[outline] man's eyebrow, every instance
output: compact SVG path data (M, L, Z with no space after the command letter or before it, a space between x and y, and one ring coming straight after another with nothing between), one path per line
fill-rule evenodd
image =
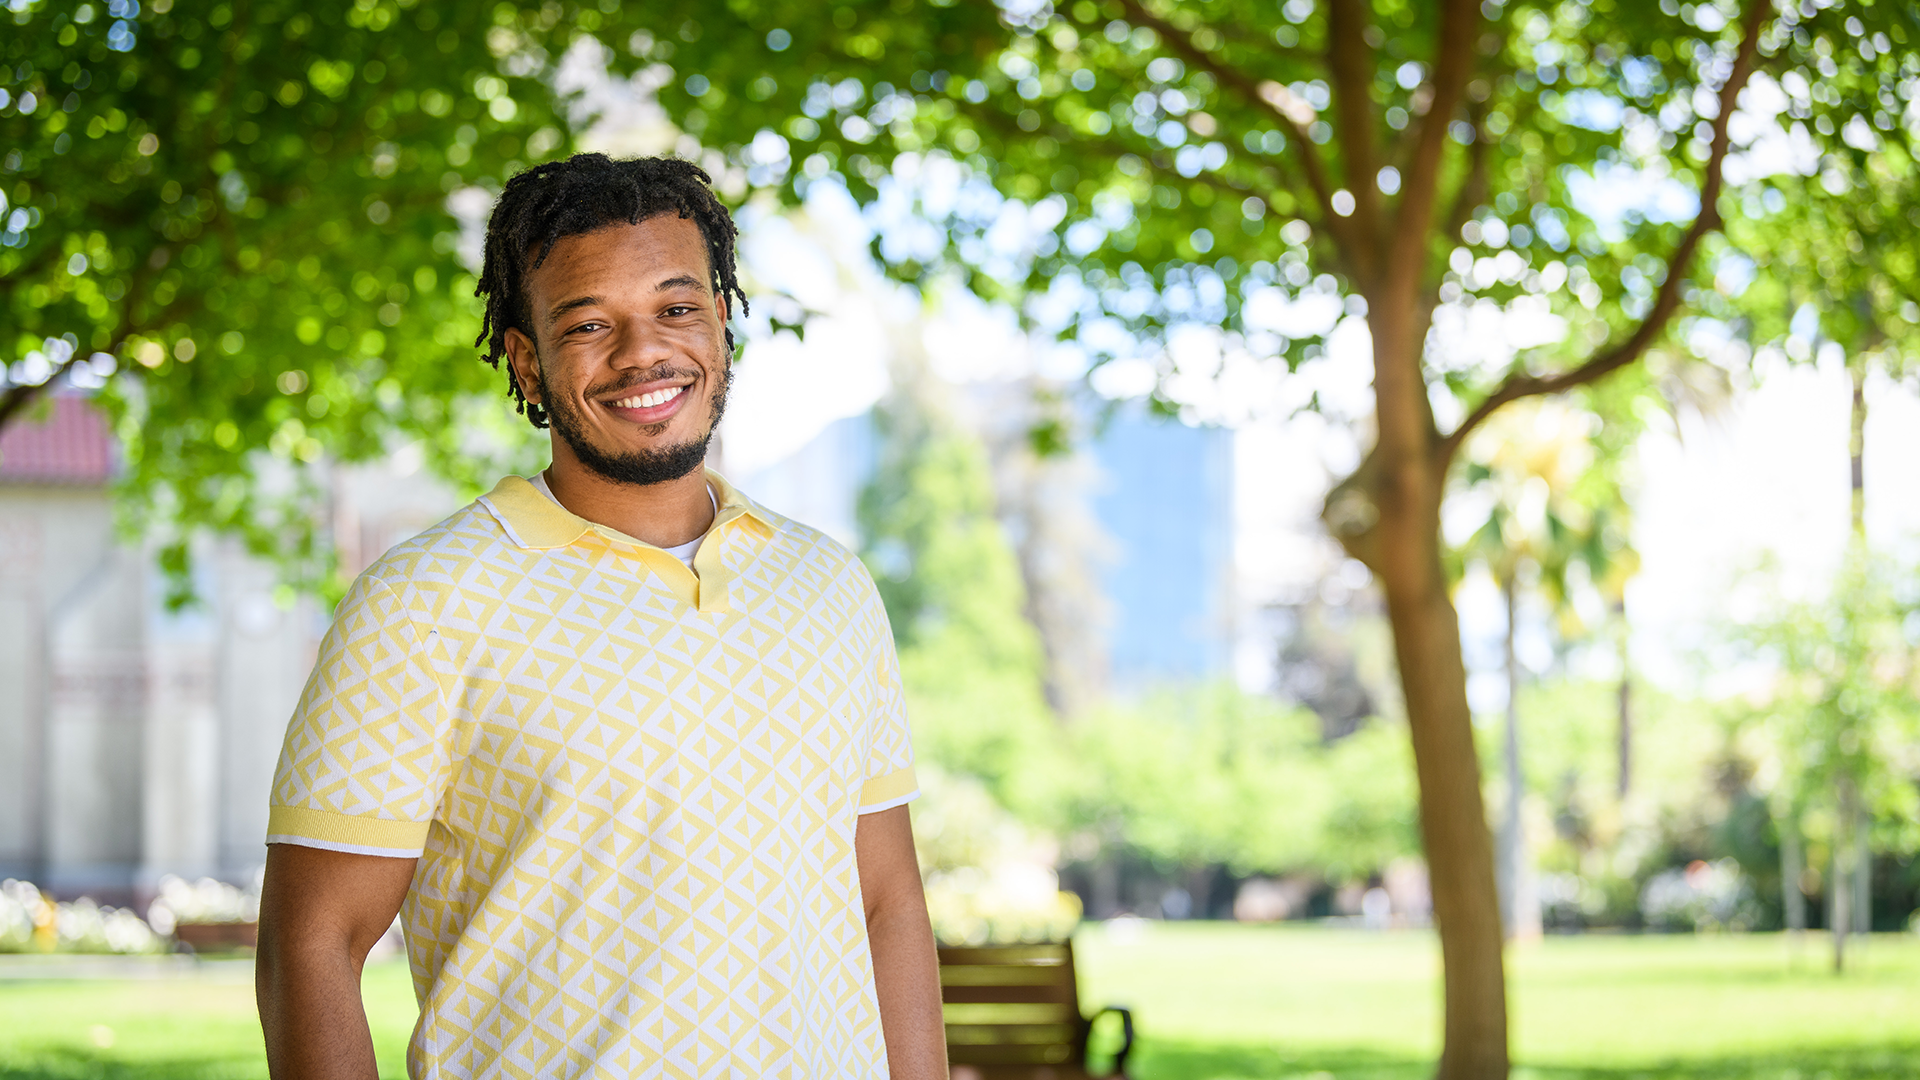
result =
M708 289L707 283L691 275L683 275L685 274L666 279L656 284L655 289L656 293L664 292L679 288L695 288L704 291Z
M591 296L582 296L557 304L550 309L545 322L549 328L567 313L579 308L594 305L600 302L599 298Z

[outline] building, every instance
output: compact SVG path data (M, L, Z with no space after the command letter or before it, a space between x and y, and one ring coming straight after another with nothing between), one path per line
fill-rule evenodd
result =
M283 732L325 629L325 614L314 600L283 602L274 570L229 541L207 540L196 545L194 586L199 602L180 612L168 611L151 550L116 533L110 487L116 471L115 445L104 416L79 394L61 391L48 401L46 416L17 421L0 432L0 877L27 878L62 897L84 894L114 903L143 902L164 873L248 882L263 861L269 786ZM375 554L444 513L451 499L423 482L356 485L389 494L384 502L359 494L351 477L341 478L358 546Z
M1231 676L1234 650L1233 433L1227 429L1191 427L1130 408L1121 410L1097 435L1089 448L1100 474L1093 509L1110 547L1102 578L1113 615L1106 633L1111 687L1124 693L1160 684L1191 683Z

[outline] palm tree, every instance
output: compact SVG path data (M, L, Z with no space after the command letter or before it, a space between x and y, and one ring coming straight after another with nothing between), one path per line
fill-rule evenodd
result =
M1611 462L1597 459L1593 437L1601 419L1596 414L1563 400L1545 400L1520 406L1495 418L1469 442L1459 504L1485 510L1479 524L1454 553L1456 574L1477 563L1485 567L1500 588L1505 605L1504 658L1508 688L1503 753L1507 792L1496 843L1503 918L1509 938L1538 936L1542 917L1522 813L1526 787L1520 745L1519 694L1523 675L1515 646L1523 590L1534 587L1551 606L1564 637L1581 632L1572 604L1569 572L1577 563L1624 620L1624 584L1638 563L1625 543L1625 515ZM1621 639L1622 676L1621 785L1627 781L1627 692L1624 635Z

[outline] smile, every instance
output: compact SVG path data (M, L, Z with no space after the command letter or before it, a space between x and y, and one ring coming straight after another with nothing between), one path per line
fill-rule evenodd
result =
M611 407L633 409L644 409L658 407L674 400L685 392L686 386L676 386L615 400L608 403Z

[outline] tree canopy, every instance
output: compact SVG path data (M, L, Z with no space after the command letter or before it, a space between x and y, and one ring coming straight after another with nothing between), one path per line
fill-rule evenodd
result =
M102 384L126 457L123 486L151 533L169 538L175 567L194 529L235 530L309 586L327 584L333 568L316 535L314 509L325 495L323 462L365 460L418 440L444 475L474 483L489 470L475 452L510 443L514 429L494 406L500 380L472 360L479 327L450 194L500 180L522 162L553 154L569 137L538 72L504 64L487 38L493 24L478 7L331 6L261 3L174 6L167 0L15 5L0 53L0 215L0 344L13 362L0 397L0 424L22 413L44 387L63 377L83 386Z

